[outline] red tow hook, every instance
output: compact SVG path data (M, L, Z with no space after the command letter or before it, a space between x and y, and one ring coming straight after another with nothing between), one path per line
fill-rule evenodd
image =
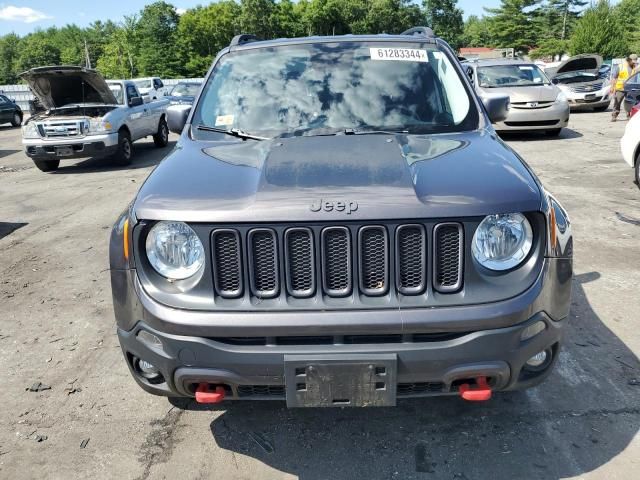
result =
M476 377L476 386L472 389L469 384L463 384L459 386L459 390L460 396L464 399L468 401L486 401L490 399L492 395L492 391L487 382L486 377L482 376Z
M214 404L222 402L225 396L224 387L220 386L215 387L214 391L210 390L208 383L200 383L195 393L195 396L197 403L206 404Z

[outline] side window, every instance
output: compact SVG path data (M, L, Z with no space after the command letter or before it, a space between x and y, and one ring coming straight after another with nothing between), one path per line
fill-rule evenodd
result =
M161 88L164 86L161 80L157 79L154 79L154 86L156 89Z
M4 96L0 95L0 104L3 104L7 102L6 98Z
M127 97L130 99L136 97L140 96L139 95L135 87L131 85L128 85L127 88Z
M627 82L633 84L635 84L640 83L640 73L636 73L636 74L630 77Z

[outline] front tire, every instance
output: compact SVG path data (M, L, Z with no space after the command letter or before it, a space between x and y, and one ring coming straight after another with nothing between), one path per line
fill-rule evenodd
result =
M163 116L159 123L157 133L153 135L153 138L155 146L161 148L166 147L168 143L169 133L168 126L166 120Z
M638 187L640 187L640 159L636 159L635 168L635 182Z
M57 170L59 168L60 160L34 160L35 166L40 170L44 172L49 172Z
M22 120L23 118L21 114L17 112L15 112L11 121L11 125L14 127L18 127L22 124Z
M116 152L113 157L114 163L121 166L126 166L131 164L132 160L133 152L131 140L130 135L125 131L120 131L118 135L118 148Z
M547 130L545 131L545 135L549 137L556 137L560 135L562 129L560 128L556 129Z

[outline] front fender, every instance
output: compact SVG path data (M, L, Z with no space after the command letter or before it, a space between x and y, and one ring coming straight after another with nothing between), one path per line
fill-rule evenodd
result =
M571 222L566 211L555 197L548 192L545 192L546 198L547 236L547 256L557 258L572 258L573 254L573 240Z

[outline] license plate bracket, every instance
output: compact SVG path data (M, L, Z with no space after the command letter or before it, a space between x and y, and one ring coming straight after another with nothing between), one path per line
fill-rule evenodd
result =
M284 355L286 399L288 408L305 407L354 407L377 406L396 406L397 355L393 354L338 354L334 355Z
M73 147L66 145L64 146L56 146L55 148L55 152L56 156L60 156L60 157L73 155L74 152Z
M586 99L584 100L591 100L596 98L596 94L594 93L592 94L586 94L584 98Z

